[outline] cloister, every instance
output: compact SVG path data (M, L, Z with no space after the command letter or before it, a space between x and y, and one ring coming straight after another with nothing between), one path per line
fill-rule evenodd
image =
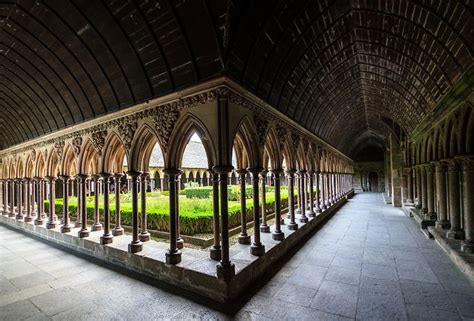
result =
M460 320L474 317L474 7L470 1L200 1L22 1L0 3L0 259L0 320L42 315L47 319L76 318L73 306L56 302L62 291L83 292L65 281L73 276L64 257L83 265L76 256L90 260L80 282L94 282L96 273L117 273L133 281L116 291L136 292L141 283L153 285L158 297L122 303L133 311L144 302L165 302L170 292L207 305L216 318L256 318L337 319L416 320L421 319ZM147 317L191 319L202 308L191 304L188 313L151 314ZM301 308L301 316L275 313L274 306L285 303ZM47 259L53 281L36 280L39 273L49 273L42 259ZM31 274L38 285L24 290L20 284ZM92 309L80 312L83 319L102 319ZM58 254L59 262L47 255L36 257L39 248ZM54 287L63 279L69 291ZM54 270L63 264L68 267L59 274ZM18 301L32 309L18 308Z

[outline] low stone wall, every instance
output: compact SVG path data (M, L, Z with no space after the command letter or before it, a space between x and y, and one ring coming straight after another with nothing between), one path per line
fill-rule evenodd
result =
M186 260L176 265L169 265L164 262L165 257L166 243L152 240L146 243L142 252L133 254L126 251L131 236L125 235L114 237L114 242L107 245L100 245L99 239L102 232L91 232L90 237L80 239L76 236L79 229L74 229L68 233L61 233L59 227L49 230L42 226L37 226L5 215L0 216L0 223L23 233L48 241L60 247L66 248L145 275L220 302L230 302L236 299L272 266L276 262L284 257L303 240L331 217L353 194L353 192L314 218L310 218L308 224L299 223L299 229L295 231L285 230L286 237L282 242L270 241L271 237L266 233L262 235L262 241L268 249L263 257L255 257L248 254L249 259L245 260L234 259L236 266L236 275L229 283L217 278L215 267L217 262L207 258L192 260ZM203 250L183 249L183 254L190 258L202 256ZM236 248L243 245L235 244ZM249 251L245 247L244 252Z

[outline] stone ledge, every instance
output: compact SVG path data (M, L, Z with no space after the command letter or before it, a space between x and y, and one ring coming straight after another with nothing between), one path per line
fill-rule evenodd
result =
M458 268L474 281L474 254L469 254L465 253L460 250L461 245L461 241L446 238L446 233L447 231L433 226L429 226L428 229L429 233L433 236L438 245L446 252L451 259L458 267Z
M115 236L112 244L100 245L99 241L102 231L91 232L89 238L77 238L78 227L67 233L61 233L59 225L56 229L47 230L44 225L40 226L5 216L0 216L0 224L51 243L57 246L83 254L156 279L218 302L231 302L235 300L257 281L275 262L279 261L308 236L329 219L354 193L350 193L315 218L310 218L308 223L299 223L300 228L295 231L288 230L282 225L286 238L280 242L272 240L270 233L261 233L261 239L266 248L266 254L260 258L250 255L248 245L235 244L230 247L231 261L235 264L236 275L229 283L217 278L216 271L217 262L210 259L207 251L184 248L182 252L182 262L176 265L169 265L164 262L167 243L151 240L146 243L143 251L133 254L127 251L130 235Z

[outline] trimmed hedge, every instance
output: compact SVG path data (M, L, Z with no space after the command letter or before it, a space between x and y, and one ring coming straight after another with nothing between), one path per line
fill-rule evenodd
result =
M213 216L212 199L205 199L180 197L179 204L180 232L186 235L209 233L213 233ZM163 231L169 231L169 198L154 192L156 193L147 193L147 220L148 228ZM132 223L131 199L130 194L121 194L121 224L130 226ZM240 225L240 200L238 201L229 201L229 225L231 229ZM93 220L94 214L94 197L87 197L87 215L88 219ZM69 208L70 216L75 219L77 211L77 198L69 198ZM266 195L267 213L274 212L274 194L270 193ZM115 194L110 194L110 208L111 222L115 222ZM253 220L252 213L252 204L251 200L247 200L246 207L246 214L248 223ZM56 214L61 217L63 208L63 199L56 199ZM281 192L282 202L282 206L286 207L288 203L287 196L287 192L284 188ZM101 197L99 204L99 211L101 218L103 222L103 198ZM49 202L45 200L45 211L48 211ZM140 200L138 200L139 205L138 207L140 212Z

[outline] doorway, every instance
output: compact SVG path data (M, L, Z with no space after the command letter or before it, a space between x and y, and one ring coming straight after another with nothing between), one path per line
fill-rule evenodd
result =
M379 191L378 184L378 174L375 172L370 172L369 177L369 191L373 192L377 192Z

